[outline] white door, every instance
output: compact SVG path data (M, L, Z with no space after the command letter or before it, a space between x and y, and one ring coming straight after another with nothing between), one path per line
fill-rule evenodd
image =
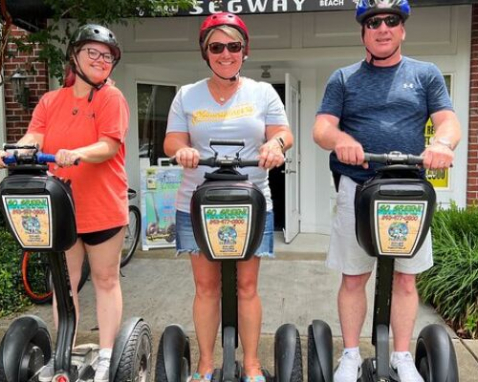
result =
M300 215L299 192L299 154L298 150L299 146L299 106L300 100L299 83L291 74L286 73L285 80L285 107L291 130L295 140L293 147L287 151L286 155L285 174L285 220L284 237L285 243L290 243L296 236L299 232Z

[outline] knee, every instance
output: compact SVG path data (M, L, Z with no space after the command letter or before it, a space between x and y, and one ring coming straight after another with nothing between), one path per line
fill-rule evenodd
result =
M199 279L195 280L196 290L196 296L202 298L215 299L219 300L221 294L220 291L220 284L218 280L208 279Z
M117 272L103 272L99 273L91 274L92 280L94 284L95 288L104 291L109 291L119 287L119 276Z
M257 283L256 278L252 278L254 279L250 279L238 280L238 299L243 300L251 300L258 296L257 287Z
M394 279L394 293L399 293L405 295L412 295L416 294L416 275L407 274L396 272Z
M366 274L358 275L343 275L342 280L341 288L345 291L351 293L357 292L364 291L370 276L370 272Z

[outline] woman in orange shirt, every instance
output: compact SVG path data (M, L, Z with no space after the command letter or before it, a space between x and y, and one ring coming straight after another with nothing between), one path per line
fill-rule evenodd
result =
M67 50L71 73L67 78L69 83L63 88L46 93L35 108L26 135L20 139L19 144L38 144L43 152L54 154L57 165L50 168L54 175L71 181L76 212L78 239L74 246L66 252L68 267L76 310L79 317L77 288L80 278L84 255L88 253L92 279L96 294L100 344L100 359L94 382L107 382L113 344L121 322L122 310L122 298L119 280L119 263L128 216L127 179L125 168L125 139L128 128L129 110L127 103L121 92L108 83L108 78L122 55L114 34L106 28L99 25L89 24L81 27L74 33ZM41 382L50 382L53 377L53 357L38 377ZM0 151L0 167L5 167L1 158L7 154ZM79 165L73 166L78 159Z

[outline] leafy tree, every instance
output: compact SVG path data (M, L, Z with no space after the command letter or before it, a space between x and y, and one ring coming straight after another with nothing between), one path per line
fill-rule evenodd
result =
M20 38L9 38L10 42L14 43L18 51L31 53L36 46L40 46L39 60L47 62L50 76L62 80L64 60L64 50L76 23L83 24L89 22L93 22L108 26L118 23L126 24L131 21L136 22L141 22L141 17L170 16L181 10L191 9L195 4L197 0L43 0L44 4L51 9L50 21L41 29ZM16 52L8 52L10 56ZM0 66L2 61L0 56Z

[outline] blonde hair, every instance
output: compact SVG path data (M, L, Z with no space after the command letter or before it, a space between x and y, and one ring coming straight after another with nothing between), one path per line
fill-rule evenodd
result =
M218 30L222 31L224 33L231 38L242 43L243 47L245 45L245 41L244 37L241 32L237 29L233 27L231 27L227 25L222 25L209 30L204 40L202 48L205 50L207 47L210 39L213 33Z

